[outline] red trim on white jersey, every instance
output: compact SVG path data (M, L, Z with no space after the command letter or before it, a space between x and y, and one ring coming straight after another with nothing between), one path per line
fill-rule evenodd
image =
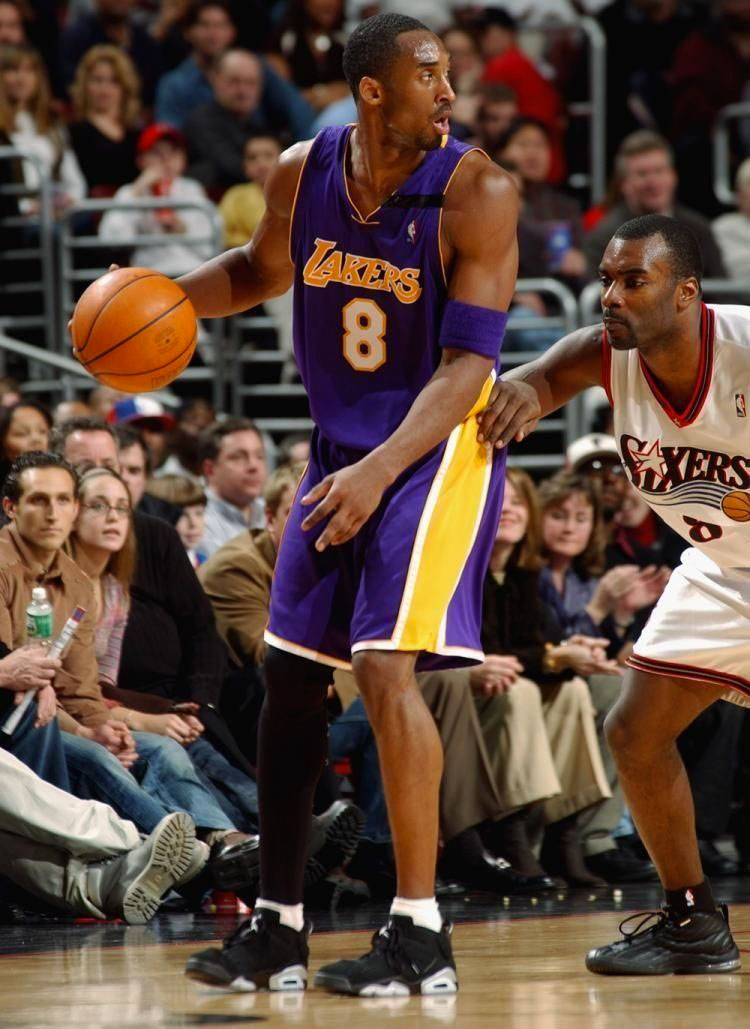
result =
M613 408L614 404L611 387L612 350L607 337L606 329L602 327L602 383L608 398L610 406Z
M625 663L634 669L651 674L704 682L714 685L731 688L746 696L750 696L750 681L727 672L667 660L655 659L640 655L633 651Z
M640 368L656 400L671 420L680 428L684 428L692 424L701 412L708 394L712 378L715 324L715 313L702 304L701 320L700 360L698 374L692 395L682 412L677 412L662 392L640 353L639 358Z

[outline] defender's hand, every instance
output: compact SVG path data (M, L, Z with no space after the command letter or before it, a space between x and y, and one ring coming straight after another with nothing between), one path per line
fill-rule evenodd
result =
M541 415L541 410L536 391L527 384L517 380L496 380L487 407L477 415L478 427L477 439L490 447L502 448L514 439L519 442L532 432L536 426Z
M315 543L316 549L321 552L331 545L340 545L354 537L378 506L385 490L390 483L372 457L367 457L352 465L327 476L300 501L304 506L320 502L302 523L302 529L308 532L328 516L332 515L328 524Z

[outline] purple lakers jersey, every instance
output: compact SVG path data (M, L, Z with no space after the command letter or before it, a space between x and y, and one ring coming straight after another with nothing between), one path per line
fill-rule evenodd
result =
M382 443L401 423L415 399L435 371L440 361L439 332L447 291L447 278L440 247L440 226L443 196L459 163L472 148L445 136L441 148L426 153L418 167L375 213L359 212L350 198L345 175L346 154L352 126L325 129L315 138L303 168L292 217L291 255L295 265L294 292L294 347L297 364L309 397L312 416L324 436L338 445L368 451Z

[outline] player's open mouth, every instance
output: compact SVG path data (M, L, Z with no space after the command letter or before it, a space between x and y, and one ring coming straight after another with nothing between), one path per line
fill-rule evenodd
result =
M444 114L432 121L438 131L442 134L447 134L450 129L450 121L449 114Z

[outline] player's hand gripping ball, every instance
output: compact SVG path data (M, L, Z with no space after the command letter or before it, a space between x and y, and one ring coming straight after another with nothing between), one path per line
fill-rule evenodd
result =
M70 326L74 355L86 370L102 384L127 393L147 392L163 388L175 379L188 365L196 347L198 327L194 307L179 285L161 273L141 268L118 268L98 278L86 290L77 303Z

